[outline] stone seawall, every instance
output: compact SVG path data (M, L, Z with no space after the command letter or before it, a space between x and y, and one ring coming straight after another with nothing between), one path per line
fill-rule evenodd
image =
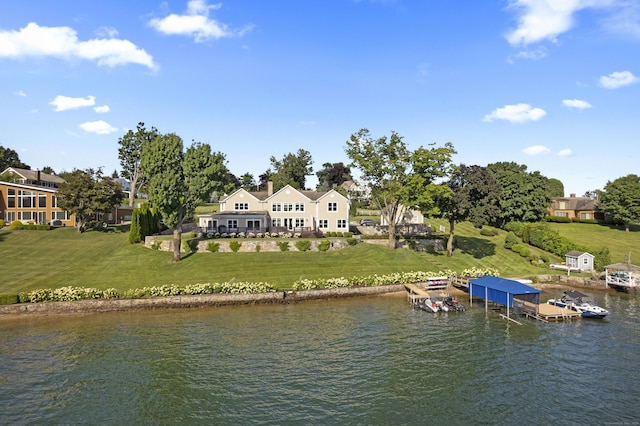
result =
M275 303L290 303L308 300L313 300L385 294L404 291L404 285L392 285L369 287L358 287L293 291L285 291L250 294L228 294L188 295L131 299L98 299L62 302L32 303L23 303L11 305L0 305L0 319L20 315L27 315L31 314L40 315L75 314L174 308L188 308L208 306L218 306Z

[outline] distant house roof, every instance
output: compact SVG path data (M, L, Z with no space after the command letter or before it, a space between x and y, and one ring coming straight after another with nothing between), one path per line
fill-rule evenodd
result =
M566 210L583 211L592 211L598 209L597 200L587 197L578 197L573 196L569 197L556 197L551 200L558 203L560 201L568 203Z
M38 181L52 183L58 185L65 182L60 176L54 175L42 172L38 170L33 170L11 167L10 167L1 172L4 174L10 172L19 176L26 181L21 183L34 183Z

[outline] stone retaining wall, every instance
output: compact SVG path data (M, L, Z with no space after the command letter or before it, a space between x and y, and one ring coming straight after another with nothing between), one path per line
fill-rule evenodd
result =
M31 303L23 303L11 305L0 305L0 319L29 314L44 315L91 313L122 311L147 310L166 308L189 308L207 306L218 306L275 303L290 303L309 300L325 299L383 294L404 291L404 285L393 285L366 287L357 287L295 291L285 291L249 294L226 294L190 295L144 298L140 299L98 299L63 302Z
M244 239L240 240L230 239L212 239L208 240L200 240L194 250L199 253L204 253L209 252L208 247L210 243L215 242L219 244L218 252L233 252L230 247L231 241L237 241L242 244L237 252L282 252L278 244L284 241L288 242L288 251L299 251L295 245L298 239L290 240L276 239ZM163 251L173 251L173 240L162 239L158 241L157 236L146 236L144 244L146 248L155 248L156 242L159 243L158 250ZM329 250L338 250L348 246L346 239L333 239L329 240L315 239L310 239L311 245L309 251L318 251L318 245L323 241L330 241L330 245ZM181 245L181 252L185 252L192 249L184 241ZM260 246L259 251L256 246Z

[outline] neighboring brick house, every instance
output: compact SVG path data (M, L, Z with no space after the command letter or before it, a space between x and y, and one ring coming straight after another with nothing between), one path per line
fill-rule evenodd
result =
M75 226L75 220L74 215L59 208L57 194L59 185L65 182L61 177L36 170L31 170L9 167L0 174L9 181L0 181L0 217L8 224L19 219L22 223L49 224L55 223L61 226ZM133 208L127 205L121 205L108 213L95 215L95 219L109 223L119 223L130 221Z
M597 206L597 200L587 197L578 197L574 194L570 194L570 197L558 197L552 198L552 203L549 209L549 215L551 216L584 219L589 219L604 220L604 213L599 210Z
M288 185L274 193L270 182L267 191L259 192L251 192L240 189L229 195L221 198L219 212L199 216L199 225L203 232L278 232L289 231L293 232L314 231L349 231L349 220L350 200L335 190L322 192L316 191L298 190Z
M8 224L17 220L27 223L48 224L55 220L59 220L61 225L68 226L74 226L74 219L73 215L58 208L58 198L56 194L59 185L65 181L58 176L31 170L10 167L3 171L2 175L10 181L0 181L0 217Z

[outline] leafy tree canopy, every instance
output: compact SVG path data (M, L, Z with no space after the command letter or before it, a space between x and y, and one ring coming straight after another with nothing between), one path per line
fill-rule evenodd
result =
M250 173L246 172L248 173L243 174L239 179L240 187L248 191L251 191L256 189L256 182L254 176Z
M323 191L327 191L335 187L338 187L345 182L352 179L350 168L346 166L341 162L337 163L331 163L327 162L322 165L322 169L316 172L319 183L318 182L317 190Z
M550 203L548 180L537 171L529 173L526 165L519 165L513 162L499 162L487 165L487 170L496 180L500 186L502 194L499 203L501 214L496 223L501 226L509 222L536 222L542 220L548 213L548 207Z
M30 170L30 166L27 165L21 161L20 161L18 153L14 150L9 148L5 148L4 146L0 145L0 173L9 167L20 168Z
M123 195L120 183L112 178L103 176L101 169L88 169L86 170L74 170L73 172L66 174L65 181L59 186L57 194L59 198L58 204L61 209L68 211L75 215L76 225L79 232L84 232L86 224L92 216L98 213L108 213L121 203Z
M548 181L549 194L549 198L564 197L564 187L563 183L559 180L555 178L549 178Z
M501 214L498 207L501 192L500 187L495 178L483 167L475 165L469 166L462 164L452 173L451 179L445 184L451 191L443 197L439 198L438 203L443 217L449 219L450 231L447 246L448 256L452 256L455 224L469 219L477 228L492 222Z
M295 189L305 189L306 177L313 172L312 164L313 164L312 158L310 153L303 149L299 149L296 154L290 153L286 154L280 161L272 156L270 159L272 167L274 171L271 177L276 191L287 185L291 185Z
M148 131L143 122L139 122L135 131L130 130L122 137L118 141L119 146L118 155L122 169L121 176L128 181L130 186L129 205L133 207L135 200L135 196L139 189L146 183L147 179L140 167L142 150L144 146L152 141L160 135L155 127L151 127Z
M384 136L376 139L371 136L368 129L362 129L352 135L347 142L346 153L352 162L350 166L356 167L361 173L361 178L370 188L373 202L382 212L389 226L389 248L395 248L396 220L403 215L405 208L417 207L425 214L437 212L436 199L442 196L442 191L449 191L435 181L448 175L451 170L451 157L455 152L452 143L446 143L442 148L432 145L428 148L420 147L413 151L409 150L401 135L393 131L389 137Z
M148 190L150 203L157 209L166 225L174 229L173 250L173 262L179 262L181 241L182 225L186 219L192 217L197 206L208 199L213 191L223 191L225 182L227 170L224 155L220 153L212 153L210 145L195 142L184 152L182 139L173 133L157 137L142 148L141 167L145 175L149 177Z
M640 177L634 174L631 174L606 183L604 190L600 192L598 206L605 214L609 218L615 222L624 224L628 233L630 224L640 222Z

